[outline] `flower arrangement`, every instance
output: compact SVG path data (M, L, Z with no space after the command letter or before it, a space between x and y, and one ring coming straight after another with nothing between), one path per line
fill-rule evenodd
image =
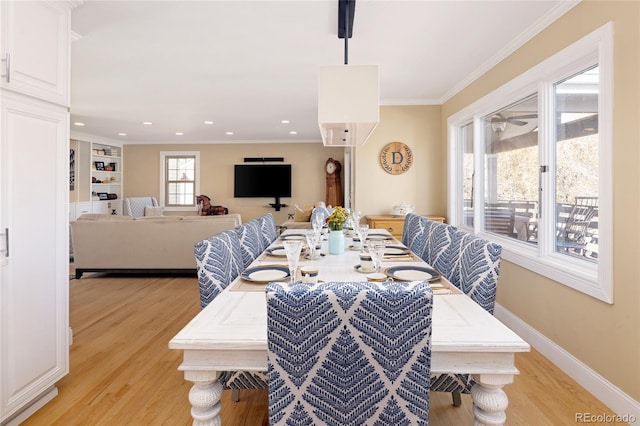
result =
M349 215L346 209L340 206L336 206L331 214L327 217L327 223L330 230L342 230L347 219Z

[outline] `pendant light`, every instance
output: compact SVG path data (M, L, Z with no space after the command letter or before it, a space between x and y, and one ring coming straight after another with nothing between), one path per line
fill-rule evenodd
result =
M320 66L318 74L318 121L324 146L360 146L364 144L379 122L379 78L378 65L348 65L348 40L352 34L355 0L339 0L338 25L338 38L345 38L345 56L344 65L330 66Z

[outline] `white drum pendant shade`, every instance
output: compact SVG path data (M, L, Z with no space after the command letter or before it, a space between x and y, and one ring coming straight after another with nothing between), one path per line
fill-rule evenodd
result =
M379 74L377 65L336 65L334 66L320 66L318 80L318 121L324 146L360 146L364 144L379 122Z

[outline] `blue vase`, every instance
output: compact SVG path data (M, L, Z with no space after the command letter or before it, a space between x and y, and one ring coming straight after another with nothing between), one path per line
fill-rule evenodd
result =
M331 230L329 234L328 243L329 241L329 253L336 255L343 254L345 250L345 238L343 230Z

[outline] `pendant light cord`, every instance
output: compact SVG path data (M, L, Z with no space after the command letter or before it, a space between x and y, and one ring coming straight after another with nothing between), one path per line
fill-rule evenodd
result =
M344 57L344 64L347 65L348 63L348 50L349 28L349 6L350 0L346 0L345 3L345 15L344 19L345 31L345 35L344 40L345 38Z

